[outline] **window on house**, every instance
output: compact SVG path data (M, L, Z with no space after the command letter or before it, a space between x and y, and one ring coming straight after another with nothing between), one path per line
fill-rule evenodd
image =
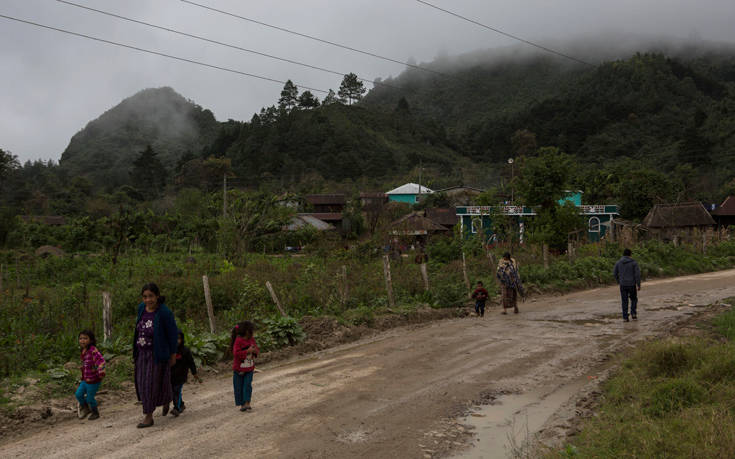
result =
M472 221L471 228L471 232L474 234L479 232L482 227L482 221L479 219L473 219Z
M588 226L588 230L589 232L598 233L600 232L600 228L601 224L599 218L597 217L591 217L589 220Z

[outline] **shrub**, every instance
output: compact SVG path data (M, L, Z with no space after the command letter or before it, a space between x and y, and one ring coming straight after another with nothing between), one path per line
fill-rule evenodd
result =
M652 390L650 403L645 410L647 414L654 416L662 416L668 413L676 411L695 405L704 399L706 394L705 390L701 385L690 379L682 378L675 378L677 379L668 380L657 385Z

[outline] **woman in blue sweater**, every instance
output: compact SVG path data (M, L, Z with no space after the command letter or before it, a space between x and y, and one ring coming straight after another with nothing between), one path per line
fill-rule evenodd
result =
M144 420L137 425L138 429L153 426L153 412L157 406L163 406L163 416L167 414L169 404L172 400L172 390L170 382L170 376L171 368L175 363L178 335L178 328L172 312L164 303L165 299L160 294L158 286L152 282L144 285L141 292L142 302L138 307L137 321L134 336L133 353L135 364L135 380L136 390L143 406Z

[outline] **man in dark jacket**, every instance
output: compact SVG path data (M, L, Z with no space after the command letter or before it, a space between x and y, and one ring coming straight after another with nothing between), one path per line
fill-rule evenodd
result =
M637 292L641 287L641 278L640 269L636 261L631 257L632 253L630 249L625 249L621 258L615 265L613 273L616 281L619 285L621 294L623 320L628 323L628 301L630 297L630 314L633 320L637 320Z

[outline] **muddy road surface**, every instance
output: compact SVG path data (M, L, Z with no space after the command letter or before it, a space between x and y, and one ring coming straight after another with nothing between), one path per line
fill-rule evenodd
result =
M0 457L115 457L244 457L343 458L507 457L514 445L540 432L561 432L575 411L569 404L611 356L649 337L666 334L717 300L735 295L735 270L646 282L640 292L639 321L626 323L621 320L618 288L608 287L556 297L539 297L520 304L521 314L500 315L498 308L489 308L484 318L449 319L420 326L397 328L358 342L309 355L293 361L264 365L254 381L253 411L241 413L235 408L230 375L209 376L203 385L187 384L183 390L187 409L179 418L155 416L155 426L136 430L142 412L132 393L128 402L101 407L101 419L93 421L70 420L8 440L0 445ZM518 430L524 431L524 438L513 437Z

